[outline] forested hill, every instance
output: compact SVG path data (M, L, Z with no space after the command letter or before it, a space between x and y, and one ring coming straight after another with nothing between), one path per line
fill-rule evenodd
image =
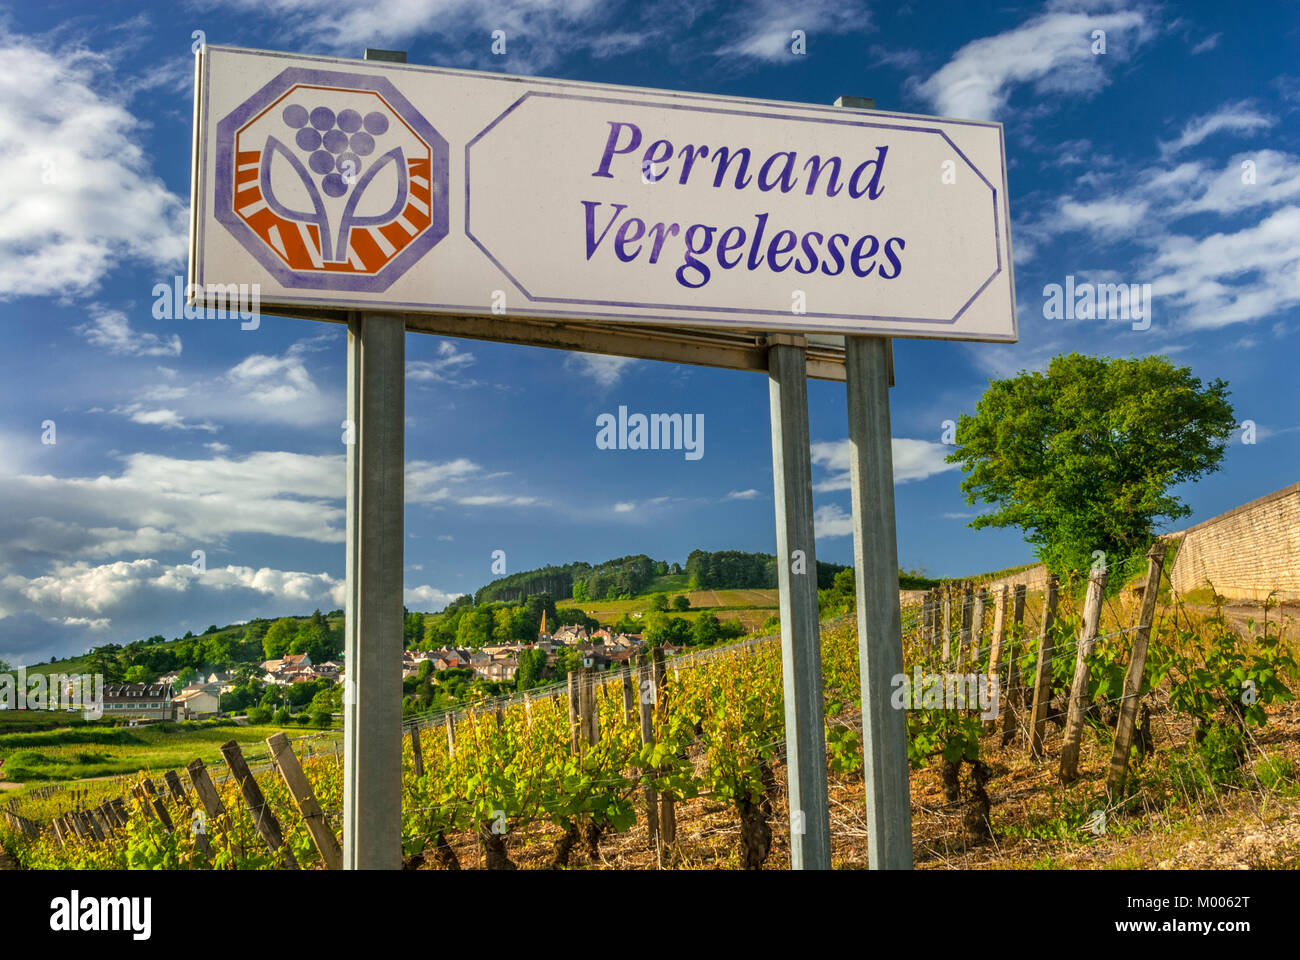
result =
M474 605L495 601L519 602L534 594L546 593L558 599L608 599L637 596L646 592L658 578L684 572L680 564L654 560L643 554L612 559L595 565L582 562L518 572L495 580L475 591ZM685 570L691 589L757 589L778 587L776 558L771 554L694 550L688 558ZM829 588L836 573L847 568L843 565L818 561L818 588Z

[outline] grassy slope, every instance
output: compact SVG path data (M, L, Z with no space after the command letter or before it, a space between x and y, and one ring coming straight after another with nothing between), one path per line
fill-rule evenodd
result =
M296 725L218 726L203 728L187 728L177 724L159 724L134 728L94 726L64 727L49 731L0 733L0 759L6 760L0 779L16 782L46 782L131 774L141 770L162 771L181 768L196 758L209 762L220 760L219 744L235 739L250 758L265 752L265 739L282 729L293 738L316 730Z

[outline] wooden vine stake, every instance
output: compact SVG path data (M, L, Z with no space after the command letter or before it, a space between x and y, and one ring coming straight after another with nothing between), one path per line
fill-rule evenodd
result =
M298 870L299 866L292 852L285 844L280 824L267 803L255 779L249 769L237 742L230 740L220 746L220 750L240 790L258 831L272 855L280 854L285 869Z
M653 726L653 708L656 696L656 690L648 653L641 653L638 658L637 677L641 742L645 746L652 746L655 740ZM658 856L662 854L659 832L658 801L657 793L647 776L651 771L645 768L642 772L643 780L643 792L646 805L649 844Z
M967 657L971 657L973 610L973 591L970 584L963 584L961 596L960 629L958 640L958 645L956 657L956 664L959 669Z
M1147 554L1149 565L1143 591L1138 626L1133 642L1130 660L1125 677L1107 785L1108 794L1115 795L1121 790L1126 778L1147 651L1167 545L1158 539Z
M287 737L282 731L267 739L268 747L276 761L282 778L295 802L326 868L332 870L342 870L342 851L337 838L325 817L311 785L291 747ZM413 728L412 734L418 758L418 728Z
M975 594L972 621L971 644L970 663L976 667L980 663L983 638L983 625L987 601L987 591L982 585Z
M662 727L666 721L668 713L668 691L666 687L666 671L662 647L655 646L652 651L652 660L654 672L656 697L656 710ZM674 798L669 794L665 794L660 797L660 832L663 844L668 847L675 843L676 824Z
M1008 664L1008 681L1005 691L1000 692L1000 708L1003 712L1003 721L1002 744L1007 745L1015 738L1017 730L1017 716L1022 698L1020 668L1018 657L1017 641L1022 636L1027 587L1023 584L1019 584L1014 587L1012 621L1007 643L1006 657Z
M1092 655L1096 642L1107 576L1104 567L1092 572L1089 578L1081 628L1076 650L1076 661L1071 687L1059 772L1059 779L1066 784L1078 778L1078 763L1085 712L1087 707L1089 680L1088 658Z
M421 749L420 732L418 725L412 727L410 734L413 758L413 763L415 778L418 780L424 776L424 768Z
M1041 624L1032 711L1031 754L1036 761L1042 759L1051 689L1051 662L1054 651L1054 642L1052 632L1058 600L1058 580L1054 574L1047 579Z

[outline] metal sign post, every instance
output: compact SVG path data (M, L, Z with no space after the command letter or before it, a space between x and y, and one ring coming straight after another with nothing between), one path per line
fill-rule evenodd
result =
M791 865L793 869L831 869L816 552L815 548L805 350L804 337L782 335L772 338L769 352L770 400L785 717L788 800L791 841Z
M897 542L892 461L892 438L888 391L892 381L892 348L887 338L848 336L845 341L856 596L869 865L873 869L911 869L913 861L908 750L905 713L891 706L892 680L903 672L901 617L898 588ZM834 105L851 109L873 109L873 99L841 96Z
M401 865L401 657L403 644L404 429L405 330L401 318L372 313L355 315L348 323L347 419L344 423L344 439L347 444L346 605L344 724L344 815L343 848L345 869L398 869Z

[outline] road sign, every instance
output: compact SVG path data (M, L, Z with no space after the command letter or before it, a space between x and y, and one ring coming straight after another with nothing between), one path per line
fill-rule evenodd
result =
M738 331L854 334L1014 342L1016 331L1003 138L1000 124L510 76L384 62L308 57L208 46L199 55L191 277L209 303L232 283L259 283L263 306L338 319L348 309L443 317L432 326L452 334L460 317L501 320L501 339L521 339L518 325L547 320L645 328L715 328L733 339Z

